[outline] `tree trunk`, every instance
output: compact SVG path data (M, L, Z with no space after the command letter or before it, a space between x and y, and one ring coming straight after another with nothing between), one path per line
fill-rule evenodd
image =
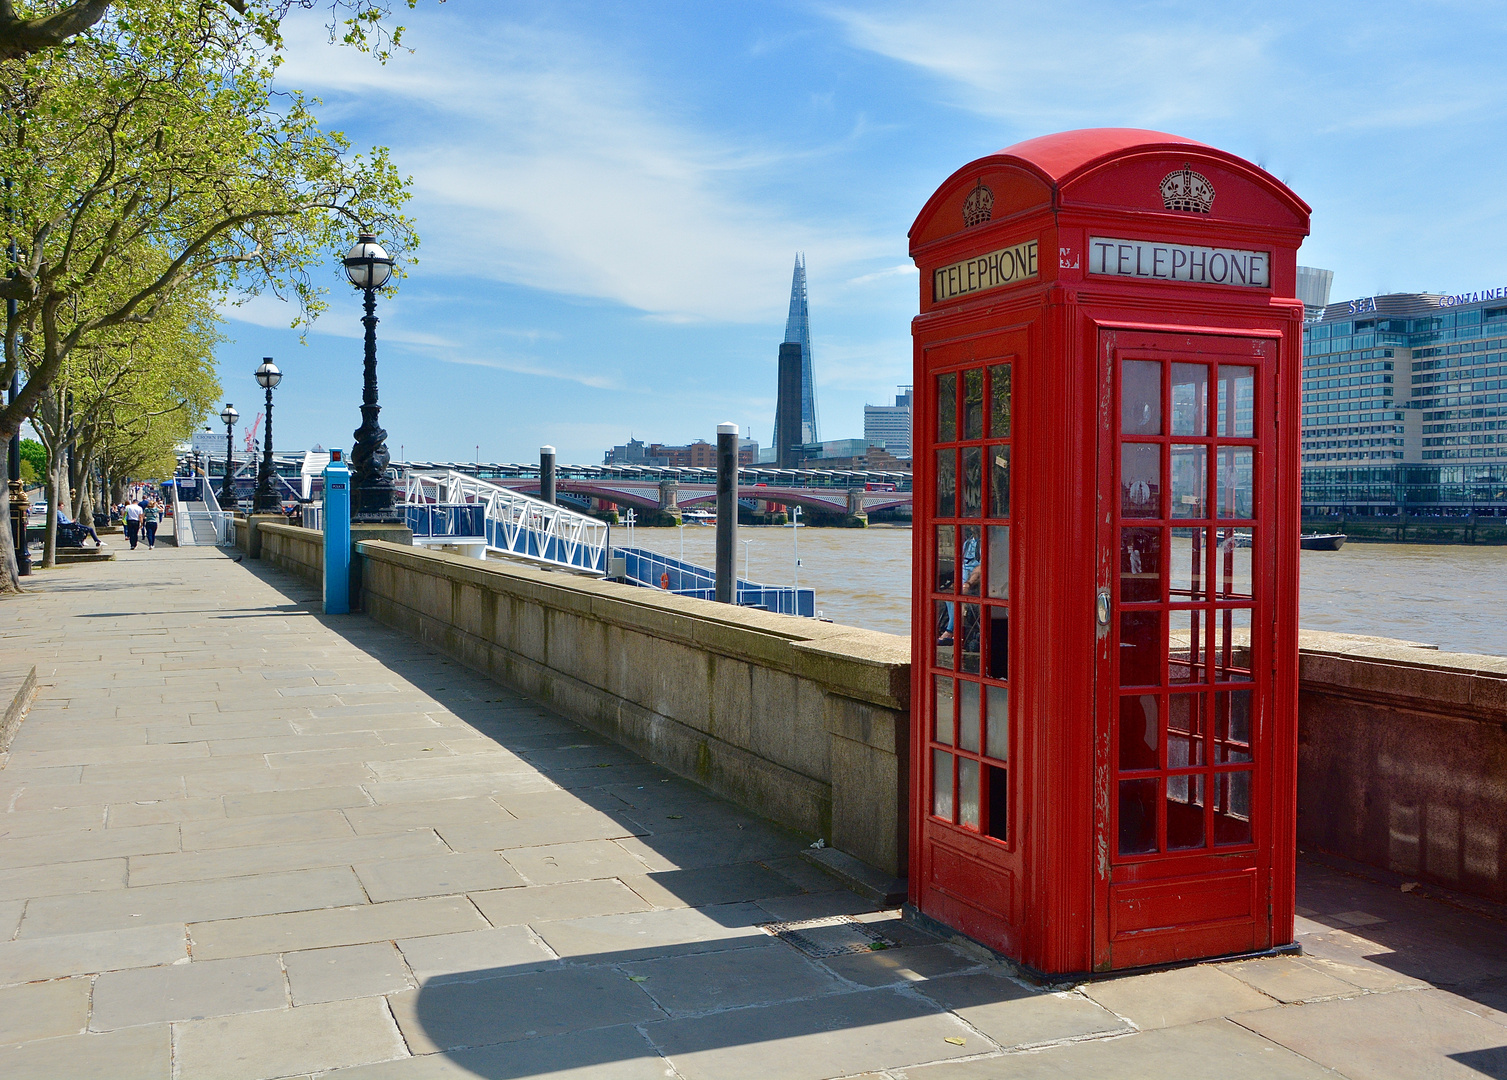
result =
M66 465L61 454L56 452L53 456L48 472L47 509L45 537L42 564L43 569L53 568L56 564L57 526L57 514L61 496Z
M0 595L22 592L16 556L16 548L11 522L9 483L0 483ZM8 439L5 444L7 448L6 456L7 464L10 444Z

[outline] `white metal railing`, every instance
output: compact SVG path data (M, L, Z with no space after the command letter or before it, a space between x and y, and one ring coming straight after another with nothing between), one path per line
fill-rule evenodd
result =
M600 520L449 469L442 473L409 472L404 481L404 505L417 542L433 544L462 543L471 538L455 535L453 529L463 526L468 534L474 530L472 515L426 513L444 508L483 507L483 533L474 539L484 542L488 551L540 564L564 567L601 576L607 572L608 525Z

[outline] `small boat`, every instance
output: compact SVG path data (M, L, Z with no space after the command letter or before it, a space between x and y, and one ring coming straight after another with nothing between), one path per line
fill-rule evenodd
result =
M1346 534L1315 534L1300 536L1300 547L1304 550L1337 551L1342 547L1347 538Z
M716 525L716 516L714 512L705 510L687 510L682 512L682 522L686 525Z

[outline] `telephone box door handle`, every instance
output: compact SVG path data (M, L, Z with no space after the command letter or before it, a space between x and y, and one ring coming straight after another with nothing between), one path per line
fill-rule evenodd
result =
M1095 614L1097 628L1101 633L1109 627L1111 607L1109 588L1100 588L1096 593Z

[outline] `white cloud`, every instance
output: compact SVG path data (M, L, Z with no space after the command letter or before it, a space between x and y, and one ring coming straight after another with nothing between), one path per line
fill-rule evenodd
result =
M818 151L766 143L738 144L698 129L683 103L659 98L650 83L613 54L577 36L512 24L476 29L456 13L437 12L413 28L416 51L380 68L349 50L332 50L313 31L297 40L281 80L329 96L338 112L347 93L359 93L365 105L404 111L404 120L393 158L415 178L415 209L426 244L425 273L488 278L555 292L610 300L673 322L771 320L780 315L792 252L800 247L830 270L874 258L894 245L836 220L813 223L743 189L766 185L794 161Z
M615 389L619 385L617 380L607 376L577 373L531 360L523 360L489 357L461 356L438 356L433 358L448 363L489 368L513 373L572 382L595 389Z

